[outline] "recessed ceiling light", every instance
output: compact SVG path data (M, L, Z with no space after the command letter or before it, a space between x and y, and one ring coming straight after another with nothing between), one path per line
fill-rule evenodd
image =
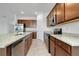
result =
M35 12L35 16L36 15L39 13Z
M24 11L22 9L21 14L24 14Z

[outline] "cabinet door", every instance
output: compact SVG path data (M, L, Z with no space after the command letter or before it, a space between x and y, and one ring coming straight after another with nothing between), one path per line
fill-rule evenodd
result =
M32 36L31 33L27 39L27 45L28 51L32 43Z
M35 33L34 31L32 34L33 39L36 39L37 35L36 31Z
M17 20L18 25L19 24L22 24L22 20Z
M65 6L65 21L73 19L79 17L79 3L66 3Z
M51 40L50 41L50 51L51 55L55 56L53 55L55 55L55 42Z
M57 23L60 23L64 21L64 3L59 3L57 6Z
M56 48L55 46L56 42L56 39L54 37L50 36L50 50L51 56L52 54L54 57L55 54L56 49L55 51Z
M28 47L27 43L27 39L25 39L25 46L24 51L24 55L26 55L28 51L28 49L27 45Z
M63 50L60 46L56 45L56 56L69 56L69 54Z
M7 47L6 48L6 56L11 56L12 54L12 46L11 45Z

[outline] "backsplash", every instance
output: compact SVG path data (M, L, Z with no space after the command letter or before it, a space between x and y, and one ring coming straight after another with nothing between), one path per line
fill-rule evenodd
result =
M62 28L62 31L68 33L70 33L79 34L79 21L75 22L74 22L66 24L61 24L50 28L46 28L50 31L52 31L56 28Z

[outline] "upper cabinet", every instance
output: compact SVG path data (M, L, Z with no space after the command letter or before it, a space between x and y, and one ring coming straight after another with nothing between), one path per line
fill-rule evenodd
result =
M54 7L54 10L53 8L47 17L47 26L53 26L55 21L54 18L54 17L56 14L56 7Z
M57 6L57 14L56 12L57 18L57 23L60 23L64 21L64 3L60 3L62 4L57 4L56 8Z
M52 22L52 19L51 19L54 15L55 17L56 24L58 24L72 20L76 20L74 19L79 18L79 3L57 3L51 11L47 17L48 21L47 20L47 24L49 24ZM49 25L49 26L50 26L51 25Z
M19 24L25 24L25 27L30 28L36 28L37 26L37 21L35 20L28 20L22 19L18 19L17 22Z
M77 18L79 17L79 3L65 3L65 21Z

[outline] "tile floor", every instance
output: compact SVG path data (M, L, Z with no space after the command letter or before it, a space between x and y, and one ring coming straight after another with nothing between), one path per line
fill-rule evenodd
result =
M33 39L33 41L29 51L28 52L27 56L51 56L48 52L44 43L45 42L40 41L42 40L37 39Z

